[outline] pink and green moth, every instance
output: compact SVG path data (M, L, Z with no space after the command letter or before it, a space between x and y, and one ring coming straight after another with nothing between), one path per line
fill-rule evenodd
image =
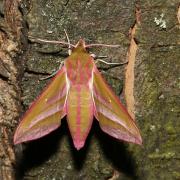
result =
M77 150L81 149L84 145L92 125L94 116L99 123L100 127L104 132L117 139L137 144L142 144L142 141L140 133L134 121L121 103L119 99L107 84L96 66L93 57L88 53L86 49L92 46L96 46L97 44L86 45L84 40L80 39L76 45L71 45L72 49L72 53L65 59L63 67L58 71L56 75L50 83L30 107L25 114L16 130L14 137L14 144L18 144L24 142L40 138L48 134L58 128L61 124L61 119L66 116L70 132L74 145ZM58 42L61 44L67 44L69 43L64 43Z

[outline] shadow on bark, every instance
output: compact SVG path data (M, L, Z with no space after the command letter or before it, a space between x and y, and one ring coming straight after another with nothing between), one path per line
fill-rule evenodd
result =
M16 167L16 179L23 178L26 173L33 168L37 167L48 161L48 159L56 153L59 147L59 143L64 135L68 132L68 138L70 145L70 149L73 160L74 169L77 171L81 171L83 168L89 150L91 145L91 140L95 138L91 136L95 135L99 142L103 155L112 165L114 169L124 173L129 177L136 179L135 176L136 169L135 168L134 160L132 156L128 151L126 145L122 142L118 141L106 134L101 130L97 121L95 119L93 124L92 129L86 141L84 148L78 151L74 148L70 134L68 128L66 120L63 120L60 128L59 128L48 135L44 137L34 141L30 142L26 145L21 158L18 158L19 160Z

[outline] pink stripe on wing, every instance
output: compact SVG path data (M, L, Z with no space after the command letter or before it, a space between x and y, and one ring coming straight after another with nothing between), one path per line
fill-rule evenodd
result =
M51 107L53 108L47 111L43 112L37 116L33 119L32 119L30 124L29 127L30 129L32 127L39 122L44 120L46 118L53 115L54 114L62 110L64 106L64 103L63 105L59 105L55 108L56 107Z
M109 120L116 122L118 124L119 124L128 130L130 130L129 126L128 125L124 120L119 118L116 114L106 108L103 108L102 106L102 108L98 106L97 108L96 106L97 112L102 114L106 117L110 119Z
M58 128L60 124L52 124L54 125L49 125L45 127L41 128L43 127L40 127L35 129L31 129L31 131L26 131L26 132L21 134L21 135L20 137L18 133L14 138L14 144L18 144L26 141L30 141L35 139L40 138L43 136L45 136L45 135L50 133L52 131Z
M113 108L109 105L112 103L109 101L108 100L108 99L104 97L100 94L95 86L93 88L93 94L96 98L97 99L98 99L100 103L101 103L105 106L111 109Z
M105 132L111 136L117 139L122 140L129 142L136 143L136 144L140 144L140 145L142 144L142 140L140 136L139 137L138 139L136 136L137 135L134 135L130 132L128 130L128 133L124 131L118 129L112 128L108 126L106 126L100 125L103 131Z
M58 91L52 98L47 99L46 104L47 102L47 105L53 104L57 102L59 100L64 96L65 96L67 92L66 87L67 85L66 84L59 90Z

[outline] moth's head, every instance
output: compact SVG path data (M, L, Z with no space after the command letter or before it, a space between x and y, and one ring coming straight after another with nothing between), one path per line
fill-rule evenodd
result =
M80 48L78 47L86 49L85 41L82 39L81 38L75 46L75 48Z
M86 52L87 50L86 49L86 45L84 40L82 39L80 39L77 44L76 44L72 50L73 52L76 51L76 52L79 51L77 52L81 51Z

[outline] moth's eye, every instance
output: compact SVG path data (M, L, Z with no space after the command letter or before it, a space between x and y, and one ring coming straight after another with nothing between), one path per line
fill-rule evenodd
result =
M95 54L91 53L90 56L95 59L97 56Z

